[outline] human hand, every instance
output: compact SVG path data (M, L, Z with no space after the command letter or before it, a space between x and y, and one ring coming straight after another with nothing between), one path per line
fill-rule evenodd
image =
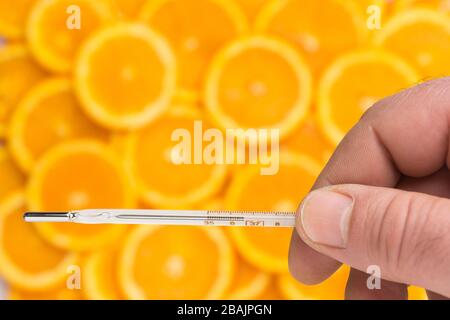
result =
M296 229L293 234L289 256L290 271L296 279L306 284L316 284L326 279L344 263L352 267L346 289L346 299L407 299L407 285L415 285L427 288L430 298L450 297L450 127L450 78L443 78L422 84L385 99L370 108L355 127L347 134L318 178L311 193L304 199L298 210ZM368 290L366 269L372 265L379 266L381 273L381 290Z

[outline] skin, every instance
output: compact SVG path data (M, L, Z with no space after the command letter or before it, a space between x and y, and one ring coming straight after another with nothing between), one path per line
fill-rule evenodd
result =
M382 100L369 109L351 131L347 134L318 178L308 199L328 191L341 194L353 201L348 225L346 242L341 246L327 245L314 240L309 236L302 219L306 213L311 214L327 208L327 203L322 203L322 209L312 201L307 206L304 199L298 210L296 229L293 233L289 256L289 265L292 275L299 281L306 284L317 284L327 279L344 263L352 267L346 290L346 299L407 299L407 285L417 285L426 288L430 299L443 299L450 296L450 148L450 78L443 78L423 83ZM368 290L366 283L368 276L365 272L370 264L380 266L382 281L380 290ZM324 227L322 232L335 232ZM330 214L334 210L330 203Z

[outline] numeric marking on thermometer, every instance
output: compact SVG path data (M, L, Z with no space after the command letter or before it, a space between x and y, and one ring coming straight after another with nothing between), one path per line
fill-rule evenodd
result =
M247 226L260 227L264 226L264 221L262 220L246 220L245 225Z

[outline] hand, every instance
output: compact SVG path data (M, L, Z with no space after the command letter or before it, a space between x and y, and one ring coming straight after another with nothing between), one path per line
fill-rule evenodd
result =
M290 270L294 277L305 284L316 284L325 280L344 263L352 267L346 289L346 299L407 299L407 285L416 285L428 289L429 298L450 297L450 130L450 78L443 78L422 84L380 101L369 110L343 140L313 186L313 190L303 201L298 210L296 229L292 238L289 259ZM381 290L368 290L366 268L374 265L381 269Z

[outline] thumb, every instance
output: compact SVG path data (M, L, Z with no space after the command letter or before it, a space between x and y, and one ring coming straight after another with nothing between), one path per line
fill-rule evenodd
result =
M339 185L313 191L305 199L300 206L296 227L297 231L304 241L314 249L339 261L365 272L369 266L378 266L381 271L381 278L391 281L420 286L450 298L450 200L401 190L359 185Z

